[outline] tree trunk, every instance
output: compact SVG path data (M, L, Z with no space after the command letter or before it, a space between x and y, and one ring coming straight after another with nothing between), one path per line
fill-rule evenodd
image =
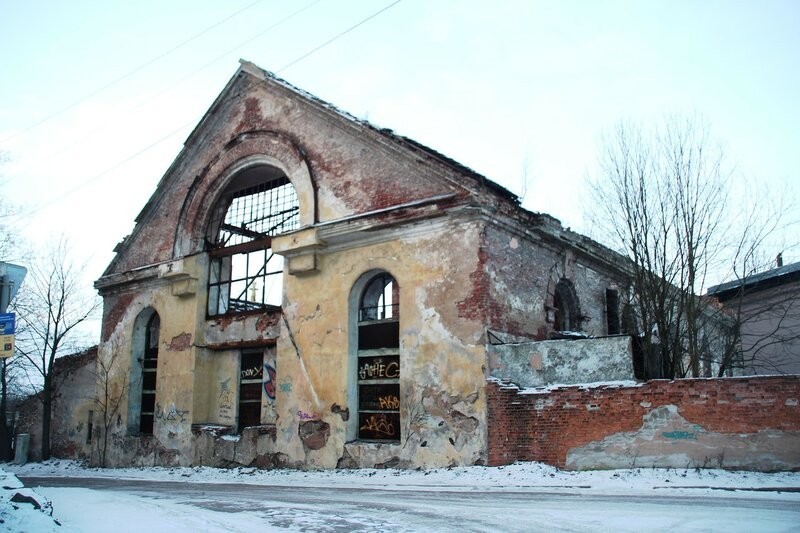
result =
M8 423L7 410L7 398L8 394L7 387L7 378L6 374L7 360L3 359L0 368L0 385L2 388L0 392L0 458L4 461L11 461L13 458L13 448L12 444L13 435Z
M49 459L51 451L50 446L51 415L52 403L52 378L49 372L44 381L43 397L41 449L42 460L45 461Z

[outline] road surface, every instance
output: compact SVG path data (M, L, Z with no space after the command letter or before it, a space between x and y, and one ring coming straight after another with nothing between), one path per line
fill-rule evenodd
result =
M588 493L577 488L517 492L479 489L452 491L445 487L403 488L303 487L107 479L102 478L20 477L22 482L54 500L54 516L65 515L65 525L69 525L68 514L90 512L97 517L97 531L107 531L114 518L103 514L102 495L128 496L148 503L147 513L158 513L168 508L175 520L175 508L185 509L187 517L193 512L232 517L244 512L255 521L253 530L284 529L299 531L694 531L800 531L800 506L797 499L788 499L763 493L711 495L699 490L696 496L677 495L671 490L653 490L652 494L619 495ZM70 509L59 509L59 498L67 488L84 490L79 497L70 499ZM117 523L112 527L115 533L126 531L125 527L138 525ZM87 510L75 509L75 499L85 503ZM223 530L212 522L208 522L209 531ZM92 494L99 503L92 503Z

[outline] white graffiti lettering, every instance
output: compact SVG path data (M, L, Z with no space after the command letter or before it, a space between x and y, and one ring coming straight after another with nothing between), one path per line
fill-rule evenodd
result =
M366 363L359 368L359 378L363 380L366 379L394 379L399 378L399 363L393 362L386 364L382 362L378 362L374 363Z

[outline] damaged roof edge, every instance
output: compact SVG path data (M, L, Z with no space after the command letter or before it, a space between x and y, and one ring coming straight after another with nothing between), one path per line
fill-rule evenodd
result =
M186 154L186 148L194 139L203 128L203 127L214 114L216 110L228 96L230 90L244 70L241 66L227 83L185 139L182 148L162 175L154 191L145 204L134 219L134 227L131 232L120 241L113 250L115 254L104 271L101 277L105 276L111 272L116 265L121 254L136 235L139 227L158 200L159 194L168 178L179 165Z
M550 233L563 240L575 241L589 239L596 247L606 250L604 246L588 238L565 229L557 218L545 213L529 211L521 206L520 198L514 193L483 175L445 155L425 145L407 137L397 134L390 129L380 128L366 121L356 117L280 78L276 75L244 59L240 59L240 66L186 138L180 151L159 180L155 190L135 219L135 225L130 234L115 247L116 254L104 272L103 277L113 271L121 255L132 241L143 223L154 209L169 178L188 156L187 149L202 133L204 128L224 102L239 95L232 94L233 87L241 80L244 74L298 96L322 112L343 122L359 128L389 146L393 145L398 148L398 152L412 153L425 158L429 162L452 173L448 179L456 183L459 175L470 179L477 187L508 206L515 212L524 215L535 226L546 226ZM564 239L564 233L580 238Z
M244 72L265 81L271 82L301 96L326 111L334 114L353 124L365 127L374 133L406 148L418 152L422 152L428 157L451 169L457 173L471 178L480 185L488 188L500 196L518 206L520 205L519 197L509 190L481 174L451 158L411 138L397 134L392 129L379 127L365 120L358 118L330 103L308 92L293 85L289 82L247 60L240 59L240 68L237 73Z

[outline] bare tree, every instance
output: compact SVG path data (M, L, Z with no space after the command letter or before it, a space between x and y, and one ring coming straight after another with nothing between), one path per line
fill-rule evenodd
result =
M98 357L96 372L97 393L94 400L102 419L103 426L102 439L100 443L100 465L103 467L107 466L107 453L109 436L120 414L120 410L128 393L129 381L123 367L124 351L124 344L121 337L117 336L114 340L102 346Z
M786 366L800 362L800 282L771 286L772 279L769 270L782 265L782 254L774 255L775 250L792 250L782 238L797 225L796 203L791 189L783 190L777 199L770 196L768 191L749 188L746 192L748 202L736 211L736 224L731 245L729 271L725 276L726 282L708 290L722 305L721 312L736 324L729 344L719 360L719 376L731 368L743 368L749 373L785 373Z
M8 413L14 400L19 401L27 391L24 386L24 375L20 359L16 357L2 359L0 363L0 460L9 460L13 458L14 420L9 420ZM15 207L7 202L4 195L0 193L0 261L12 263L25 262L26 253L25 248L21 243L11 222L16 212ZM0 150L0 168L8 161L8 155ZM0 174L0 188L4 184Z
M634 124L620 123L611 136L605 139L601 159L601 173L590 183L596 207L590 214L596 227L632 260L630 293L627 298L637 322L628 328L637 330L643 356L643 374L647 377L673 377L700 376L701 362L710 358L709 328L715 312L699 297L710 271L717 268L727 237L724 224L727 204L727 173L723 151L710 140L706 126L697 119L669 118L653 130L646 130Z
M85 291L81 284L82 268L72 263L68 257L68 243L63 238L52 246L43 259L33 264L15 305L20 326L17 350L30 364L42 381L41 390L39 394L43 409L41 454L44 461L50 457L50 435L52 403L56 393L56 382L53 375L53 363L58 356L79 351L80 336L79 327L92 317L99 306L99 300L91 293Z

